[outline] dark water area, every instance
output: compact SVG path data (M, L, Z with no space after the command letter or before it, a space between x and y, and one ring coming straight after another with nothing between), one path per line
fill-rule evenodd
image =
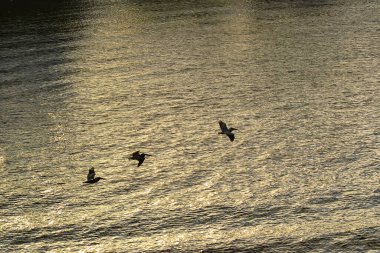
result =
M125 1L121 0L89 1L12 0L0 3L0 252L380 252L380 140L380 32L380 3L376 1L306 0L258 1ZM229 126L237 128L233 142L219 132L218 120L226 121ZM136 150L151 154L140 167L127 157ZM92 165L98 176L106 178L95 184L83 184Z

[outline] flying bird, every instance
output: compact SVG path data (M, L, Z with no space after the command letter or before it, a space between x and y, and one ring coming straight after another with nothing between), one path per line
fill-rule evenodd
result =
M132 153L130 157L128 158L131 160L137 160L138 162L138 163L137 167L141 166L145 159L145 156L151 156L151 155L144 153L140 153L139 151L135 151L137 152Z
M86 183L91 183L89 184L97 183L100 179L104 179L106 178L99 177L95 177L96 174L95 171L94 167L91 167L89 170L87 177L87 181L83 182Z
M234 142L235 137L233 132L231 131L237 130L239 129L233 128L228 128L225 122L221 121L219 121L220 129L221 127L221 132L218 133L220 134L224 134L228 136L232 143L233 140Z

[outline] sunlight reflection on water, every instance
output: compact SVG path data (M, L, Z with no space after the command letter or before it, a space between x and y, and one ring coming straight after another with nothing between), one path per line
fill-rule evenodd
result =
M0 34L0 73L0 187L0 245L5 251L88 252L202 252L303 251L366 251L379 249L378 189L379 123L379 73L376 62L379 51L376 16L371 12L380 8L376 1L361 3L353 1L258 1L229 3L222 1L153 1L142 2L130 1L68 1L64 3L38 1L26 8L5 6L10 11L1 17L5 27ZM234 142L218 134L220 119L239 129ZM127 157L136 150L152 154L140 168ZM107 179L93 185L82 185L91 166L95 167L97 175Z

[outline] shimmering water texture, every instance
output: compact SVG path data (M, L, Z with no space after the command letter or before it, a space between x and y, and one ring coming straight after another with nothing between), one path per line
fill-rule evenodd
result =
M330 0L172 1L84 0L49 1L3 0L0 8L0 252L380 252L380 111L380 49L380 1ZM219 134L219 119L236 129L233 143L226 135ZM95 167L96 175L106 179L93 184L83 184L91 167ZM137 150L151 155L137 168L138 161L127 159Z

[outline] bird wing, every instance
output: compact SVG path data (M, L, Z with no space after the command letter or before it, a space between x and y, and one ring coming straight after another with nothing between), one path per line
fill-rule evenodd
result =
M94 179L95 178L95 174L96 174L94 170L93 172L89 172L87 176L87 180L90 181Z
M135 160L139 158L140 156L140 155L139 151L135 151L137 152L133 152L129 158L130 159L134 159Z
M233 133L229 132L231 133L227 134L227 135L231 141L231 142L234 141L235 137Z
M219 121L219 124L222 132L226 132L229 131L225 122L221 121Z
M145 158L146 157L143 157L139 159L139 162L137 166L138 167L144 162Z

